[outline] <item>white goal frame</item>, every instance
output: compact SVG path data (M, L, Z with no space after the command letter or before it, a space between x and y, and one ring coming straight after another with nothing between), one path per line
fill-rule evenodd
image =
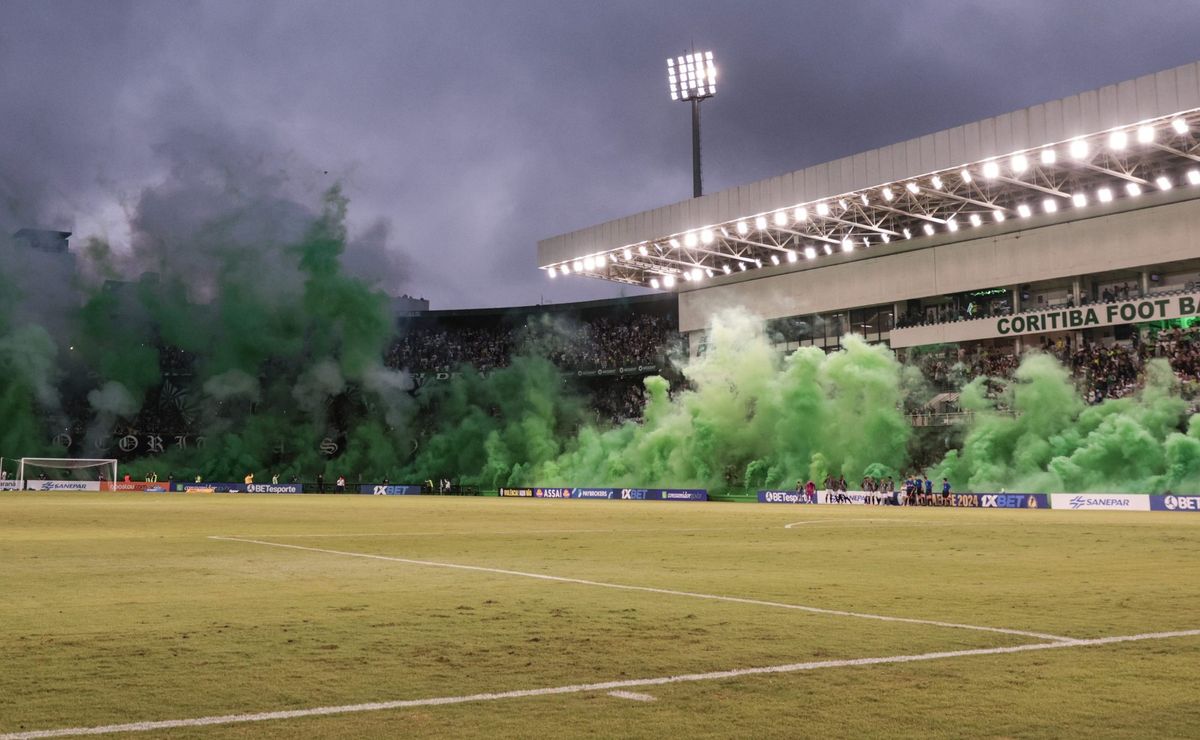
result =
M62 458L49 458L23 457L19 459L17 476L16 480L23 482L27 480L26 473L26 466L29 465L35 468L56 468L72 470L95 468L103 468L111 474L106 482L113 483L117 482L118 460L112 459Z

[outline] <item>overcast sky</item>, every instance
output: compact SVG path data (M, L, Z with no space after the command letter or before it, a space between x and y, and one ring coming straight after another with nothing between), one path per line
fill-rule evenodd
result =
M309 194L343 181L354 232L385 253L385 285L430 298L435 308L531 304L618 296L620 287L582 277L548 281L536 268L536 240L690 197L689 109L666 94L665 58L690 46L715 51L720 91L704 108L705 186L710 192L1195 60L1200 56L1200 4L1190 0L946 0L701 2L345 0L338 2L157 2L3 0L0 4L0 226L35 225L106 237L118 251L129 246L129 216L146 188L160 187L205 157L215 169L251 166Z

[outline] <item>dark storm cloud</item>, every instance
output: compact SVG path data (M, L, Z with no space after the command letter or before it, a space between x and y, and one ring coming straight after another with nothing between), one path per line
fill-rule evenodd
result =
M339 179L345 183L357 240L347 259L355 271L430 298L439 307L536 303L614 295L621 289L581 278L547 282L535 268L536 239L682 199L691 192L687 108L666 97L664 58L692 44L716 51L721 71L720 93L704 108L705 188L716 190L1194 60L1200 8L1191 2L980 2L941 0L891 2L583 3L394 2L361 0L345 3L6 2L0 15L0 227L34 224L106 235L117 250L130 249L131 222L147 188L160 188L202 166L238 174L228 181L266 187L276 177L290 197L303 201Z

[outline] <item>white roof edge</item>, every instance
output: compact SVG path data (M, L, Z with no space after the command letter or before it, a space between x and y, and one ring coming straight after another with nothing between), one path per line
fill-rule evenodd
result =
M1181 111L1200 108L1200 62L1195 62L1032 106L838 159L544 239L538 242L538 265L542 266L712 224L942 170L1004 154Z

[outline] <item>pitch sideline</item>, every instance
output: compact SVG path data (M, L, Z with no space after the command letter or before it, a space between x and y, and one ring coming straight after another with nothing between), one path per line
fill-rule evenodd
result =
M499 574L630 591L635 591L794 610L834 616L841 616L890 622L915 624L1007 634L1061 642L1071 642L1073 638L1036 632L922 619L890 616L831 609L755 599L605 582L481 566L431 561L313 547L245 538L212 535L208 539L247 543L273 547L425 566Z
M623 689L679 683L729 679L766 674L782 674L833 668L905 663L974 656L997 655L1075 647L1086 647L1138 641L1200 636L1200 629L1041 643L1013 646L866 658L808 662L641 679L634 679L458 696L367 703L267 712L210 716L186 719L147 721L87 727L64 728L0 734L0 740L39 740L43 738L67 737L245 723L433 706L601 691L609 692Z

